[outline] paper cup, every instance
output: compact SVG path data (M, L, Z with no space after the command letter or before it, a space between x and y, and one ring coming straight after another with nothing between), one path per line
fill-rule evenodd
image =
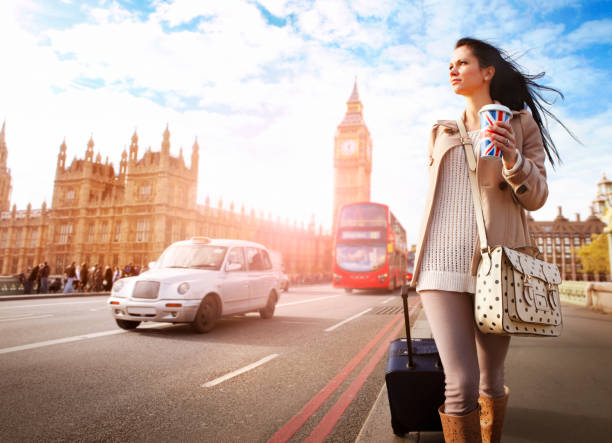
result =
M505 106L497 104L484 105L479 111L480 121L480 136L479 147L481 157L502 157L502 150L496 146L496 142L493 138L486 136L486 129L498 121L508 122L510 119L512 114L510 109Z

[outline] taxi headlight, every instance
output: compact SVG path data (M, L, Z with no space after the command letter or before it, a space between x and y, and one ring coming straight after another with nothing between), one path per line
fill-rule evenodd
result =
M177 291L180 295L184 295L185 294L189 291L190 287L189 283L185 282L183 282L177 287Z
M125 281L124 281L120 279L115 282L112 287L112 291L116 297L121 290L122 290L125 285Z

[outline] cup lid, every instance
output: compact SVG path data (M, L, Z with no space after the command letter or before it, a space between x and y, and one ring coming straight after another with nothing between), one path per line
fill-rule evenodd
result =
M484 106L478 111L479 113L492 110L503 111L509 114L512 114L512 111L507 107L503 105L499 104L489 104Z

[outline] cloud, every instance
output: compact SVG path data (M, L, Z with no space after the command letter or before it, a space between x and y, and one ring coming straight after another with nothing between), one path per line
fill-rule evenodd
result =
M0 70L0 116L6 116L9 160L13 178L13 200L21 207L50 201L58 149L65 135L68 146L68 160L84 155L86 143L92 133L98 151L117 165L122 151L137 127L141 153L149 147L159 150L164 128L169 123L173 156L182 145L187 164L196 135L201 149L198 199L240 205L308 222L313 214L325 226L331 226L334 134L344 114L354 79L357 75L365 118L373 139L372 199L388 203L409 232L409 241L415 241L426 191L426 144L430 126L439 118L455 118L465 106L461 97L454 96L448 86L448 61L456 38L471 34L491 40L515 53L531 48L520 61L529 72L547 71L546 83L561 88L570 100L553 108L586 145L581 148L555 124L550 129L566 164L550 172L550 199L545 208L532 215L537 219L554 218L559 203L566 213L587 213L602 166L612 164L606 142L612 138L607 73L594 67L596 59L583 49L605 44L609 20L584 23L568 33L566 24L555 21L543 22L521 12L524 5L506 1L492 1L498 16L472 2L385 2L263 1L259 4L284 24L271 23L254 1L198 2L179 0L157 3L149 14L114 2L80 8L81 18L64 26L45 26L42 18L51 13L42 3L4 3L0 7L0 37L11 42L2 49L11 69ZM595 113L576 113L575 106L588 107L590 103L601 103ZM33 14L39 25L34 31L28 18ZM599 39L587 37L590 28Z

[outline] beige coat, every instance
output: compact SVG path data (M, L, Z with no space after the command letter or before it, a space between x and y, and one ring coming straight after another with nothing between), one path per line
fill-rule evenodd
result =
M525 210L532 211L539 209L546 201L548 193L544 163L546 157L542 139L537 125L528 111L524 110L519 112L514 111L510 123L513 129L517 148L521 153L522 161L517 171L509 175L503 174L503 164L500 158L478 158L476 171L480 193L487 237L489 246L502 245L515 248L533 245L528 229ZM453 148L462 145L456 121L441 120L434 125L431 132L428 150L429 156L429 184L424 213L419 233L415 258L414 273L411 286L416 287L419 275L424 246L427 242L425 237L429 229L441 162L446 153ZM472 274L476 274L478 263L480 259L480 253L478 245L475 249L472 264Z

